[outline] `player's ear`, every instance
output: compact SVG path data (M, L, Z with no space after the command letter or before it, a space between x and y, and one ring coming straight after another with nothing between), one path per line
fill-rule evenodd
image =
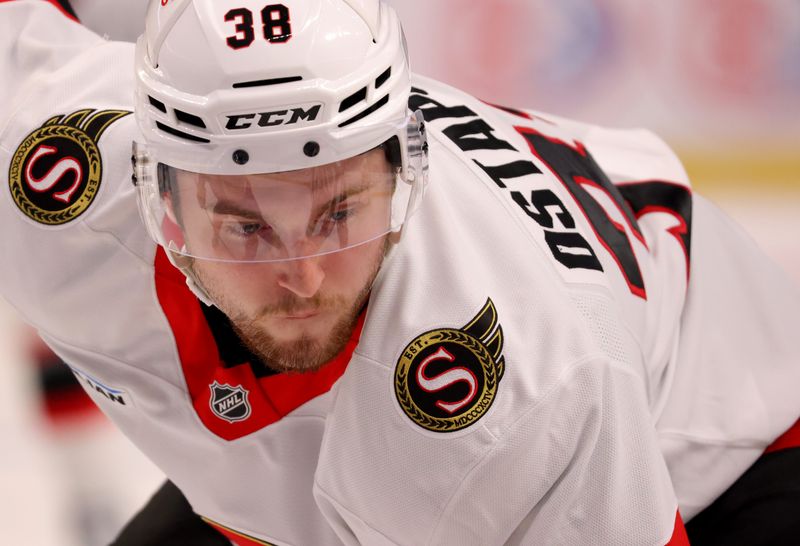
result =
M165 212L170 221L176 225L179 225L175 209L175 202L173 198L172 192L165 192L163 195L163 200L165 207Z

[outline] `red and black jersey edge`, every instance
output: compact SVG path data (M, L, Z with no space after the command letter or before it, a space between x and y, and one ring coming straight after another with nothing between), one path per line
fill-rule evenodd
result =
M78 17L71 5L69 0L44 0L54 6L62 13L67 17L72 20L76 22L80 22ZM0 4L6 2L11 2L16 0L0 0Z

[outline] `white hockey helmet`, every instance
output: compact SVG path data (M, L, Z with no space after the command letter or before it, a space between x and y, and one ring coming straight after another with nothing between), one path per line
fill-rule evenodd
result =
M427 178L427 147L421 114L407 112L410 78L406 46L399 19L392 8L375 0L236 0L151 0L146 17L146 28L136 45L136 117L143 140L134 143L134 179L139 189L139 204L146 226L154 240L175 254L213 260L265 262L297 259L343 250L400 230L421 199ZM229 244L219 236L219 220L208 220L212 241L190 243L175 202L190 199L212 214L220 211L221 194L232 191L258 202L238 224L236 235L250 237L246 244L237 239ZM253 213L275 192L298 195L306 228L303 238L316 237L314 244L296 244L288 234L273 232L253 243ZM371 185L375 195L389 195L388 214L384 220L350 224L340 230L339 197ZM381 145L394 166L385 189L374 189L387 178L386 173L353 173L366 165L355 158ZM328 208L319 208L319 188L327 188ZM236 190L205 188L216 180L234 186ZM267 178L268 184L259 185L265 173L288 173L293 176ZM302 191L303 173L308 173L308 182Z

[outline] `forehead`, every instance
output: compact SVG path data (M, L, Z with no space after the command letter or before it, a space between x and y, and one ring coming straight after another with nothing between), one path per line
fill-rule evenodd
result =
M392 172L382 148L377 148L365 153L345 160L311 168L273 173L246 175L219 175L195 173L177 170L178 181L185 191L187 185L194 185L213 189L214 193L223 193L230 196L239 195L243 197L250 195L255 191L301 191L305 193L328 193L358 185L368 187L380 180L386 180L386 175Z

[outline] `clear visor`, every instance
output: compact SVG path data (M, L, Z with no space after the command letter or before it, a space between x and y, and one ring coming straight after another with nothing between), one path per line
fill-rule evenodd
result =
M141 212L152 237L171 252L200 259L231 262L276 262L317 256L343 250L375 240L400 229L418 200L427 166L422 160L426 153L418 145L409 156L407 145L396 137L371 150L347 159L305 169L263 174L234 175L206 174L179 169L158 161L157 156L141 144L134 143L135 169Z

